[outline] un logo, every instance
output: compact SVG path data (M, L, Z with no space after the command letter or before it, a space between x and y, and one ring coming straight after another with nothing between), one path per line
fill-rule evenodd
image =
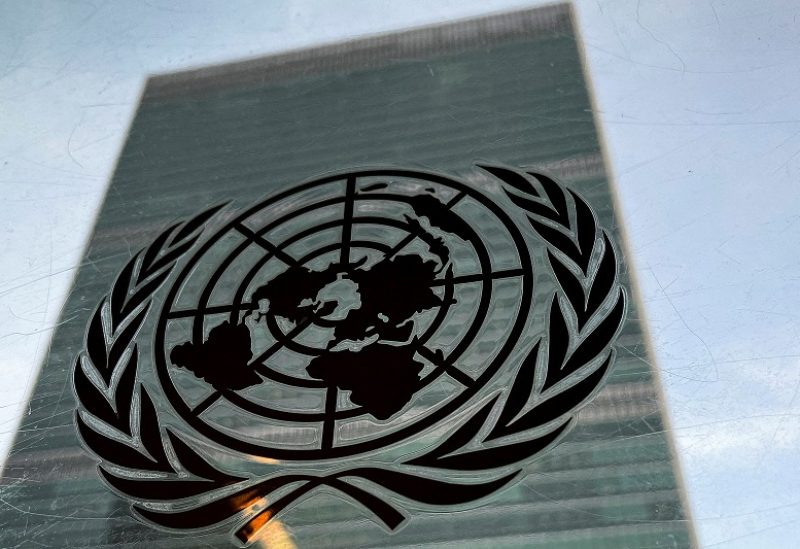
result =
M277 194L239 213L220 205L170 227L128 262L90 320L84 349L75 364L76 424L85 446L98 457L101 477L130 502L133 514L150 523L178 531L232 524L235 542L247 545L270 520L319 489L343 495L392 532L407 520L407 510L473 505L521 476L524 465L559 441L572 425L575 414L598 391L614 360L613 342L624 318L625 295L619 281L615 246L584 199L546 175L498 166L479 166L470 182L425 170L392 168L355 170L314 179Z

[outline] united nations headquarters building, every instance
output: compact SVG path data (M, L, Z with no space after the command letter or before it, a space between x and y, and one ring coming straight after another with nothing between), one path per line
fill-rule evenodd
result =
M200 547L399 547L686 548L696 544L682 480L619 211L571 7L556 5L430 26L149 78L30 401L2 473L1 547L195 548Z

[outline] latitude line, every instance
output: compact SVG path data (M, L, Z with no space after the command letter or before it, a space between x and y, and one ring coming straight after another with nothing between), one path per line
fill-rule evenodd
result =
M217 390L210 395L199 404L191 410L191 414L196 417L200 415L219 399L219 398L223 396L221 392Z
M321 449L331 449L333 446L333 439L335 424L335 417L338 392L338 388L334 385L328 387L326 394L325 405L325 418L323 422L323 428L321 445Z
M355 185L356 181L355 177L351 176L347 180L345 199L344 205L345 209L343 219L342 236L340 260L339 262L342 267L349 267L350 263L350 252L352 233L353 215L355 196Z
M240 223L235 223L233 227L251 241L273 254L277 258L291 266L297 266L298 264L297 260L292 257L263 237L257 234L247 227Z
M479 273L454 277L449 281L443 279L441 280L434 280L430 285L430 287L442 286L446 283L451 283L456 284L476 282L487 280L491 280L523 276L525 274L525 270L520 268L492 272L488 274Z
M422 346L416 351L422 356L434 365L443 369L449 376L468 388L474 384L474 380L462 371L446 360L440 357L432 350L425 346Z
M388 254L385 255L386 259L392 258L396 254L415 239L419 234L415 232L411 232L391 249ZM464 191L461 191L444 205L447 210L451 209L461 200L467 195Z

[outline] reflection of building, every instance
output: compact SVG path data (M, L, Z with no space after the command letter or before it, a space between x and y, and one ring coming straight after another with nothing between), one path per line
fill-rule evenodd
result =
M197 547L199 539L213 546L225 544L227 532L189 536L169 535L141 525L128 516L127 505L100 483L92 460L81 449L74 434L71 371L90 313L132 251L145 245L172 220L193 214L199 207L232 198L244 205L280 186L335 168L373 164L418 164L464 174L476 158L547 167L578 188L603 217L604 226L614 227L614 211L575 40L566 7L549 8L376 38L184 74L155 78L149 83L88 250L86 266L79 272L32 400L3 475L0 539L6 547L28 540L51 546ZM634 303L619 343L619 357L610 383L581 414L578 426L561 445L534 465L530 477L477 510L419 515L400 533L390 537L336 497L320 493L287 515L285 520L300 546L411 546L441 543L529 547L687 547L691 534L643 336Z

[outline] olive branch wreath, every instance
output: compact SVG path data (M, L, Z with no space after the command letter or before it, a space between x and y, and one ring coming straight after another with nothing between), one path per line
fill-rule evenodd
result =
M138 349L135 339L152 304L152 298L183 255L197 242L206 224L224 205L216 206L183 223L171 225L124 266L110 292L102 298L90 322L84 346L75 363L73 379L78 406L74 420L85 446L101 460L97 468L105 482L131 501L132 512L148 522L172 529L207 528L233 519L237 526L234 536L247 545L269 521L296 500L322 485L335 489L369 509L390 531L399 527L407 518L395 505L343 479L354 478L377 485L420 505L458 505L481 499L511 482L522 470L517 464L552 446L571 427L576 413L603 382L615 357L610 346L623 322L626 296L618 280L616 254L607 231L599 228L593 212L581 197L543 174L493 166L478 166L504 183L503 191L526 214L533 229L547 246L547 256L557 287L551 300L547 335L536 343L519 367L512 384L499 406L502 394L495 394L436 447L393 468L359 467L322 475L290 474L263 479L232 475L218 469L192 448L170 428L161 426L154 403L143 383L137 383ZM487 471L492 480L460 482L402 470L404 466L464 473ZM275 501L267 502L267 495L290 485L298 485Z

